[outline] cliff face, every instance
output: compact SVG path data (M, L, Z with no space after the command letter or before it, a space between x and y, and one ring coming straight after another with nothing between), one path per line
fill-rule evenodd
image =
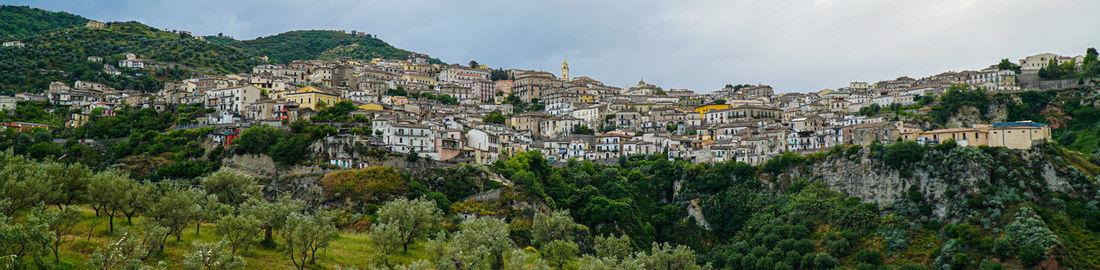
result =
M932 207L932 214L940 218L956 218L963 215L968 199L975 198L986 200L1001 189L1022 191L1037 203L1060 192L1072 195L1091 196L1097 193L1096 180L1092 174L1067 163L1065 153L1060 148L1044 145L1028 151L1000 149L985 149L974 147L958 147L948 150L928 150L921 161L911 165L908 176L900 170L888 167L871 153L865 153L859 158L854 160L843 156L831 156L821 162L795 169L779 177L780 182L801 179L824 182L833 190L861 198L865 202L873 202L884 208L896 208L913 199L910 188L915 188L920 197Z

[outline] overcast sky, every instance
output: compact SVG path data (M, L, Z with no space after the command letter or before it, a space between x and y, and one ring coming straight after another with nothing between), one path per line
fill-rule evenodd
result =
M805 91L842 87L852 80L872 82L902 76L921 77L949 70L980 69L1005 58L1016 59L1043 51L1073 56L1083 54L1086 48L1100 46L1100 0L975 1L965 0L883 1L786 0L670 1L631 0L617 1L569 0L538 1L422 0L381 1L347 0L259 0L237 1L203 0L169 1L131 0L64 1L46 0L24 1L0 0L5 3L65 11L93 19L107 21L139 21L159 28L188 30L197 35L227 34L243 40L300 29L342 29L369 32L400 48L426 53L449 63L466 63L471 60L495 67L548 70L558 74L562 60L569 60L572 76L589 76L615 86L633 85L641 78L665 88L686 88L701 92L710 92L728 83L771 84L778 92Z

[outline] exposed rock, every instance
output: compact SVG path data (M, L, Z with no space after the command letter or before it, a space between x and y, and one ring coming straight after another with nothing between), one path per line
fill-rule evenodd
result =
M910 187L915 185L925 200L932 206L934 215L940 218L953 218L964 213L966 200L969 194L983 194L983 188L991 187L1019 189L1037 194L1044 192L1061 192L1069 194L1092 194L1089 190L1096 190L1096 184L1094 180L1061 161L1061 157L1051 154L1050 146L1041 145L1029 151L999 149L991 154L976 147L957 147L947 152L928 150L923 161L912 164L910 177L903 177L901 171L889 167L866 154L860 160L851 160L842 156L832 156L823 161L782 174L775 182L789 182L801 179L823 182L833 190L860 198L865 202L873 202L882 207L889 208L907 200ZM1005 164L999 159L1009 159L1017 161L1022 165Z

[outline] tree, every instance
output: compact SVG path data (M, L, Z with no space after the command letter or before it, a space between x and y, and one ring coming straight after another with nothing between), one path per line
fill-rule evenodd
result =
M151 183L134 183L125 193L125 195L121 204L122 209L121 212L126 216L128 225L132 225L132 217L144 212L153 207L155 195L155 186Z
M468 64L470 68L478 68L480 65L477 61L471 60Z
M1017 73L1021 72L1020 71L1020 66L1012 62L1008 59L1002 59L998 65L997 64L998 70L1009 70L1014 71Z
M668 270L682 269L685 270L697 270L702 268L696 264L696 260L694 252L690 249L684 246L674 246L668 243L657 243L652 246L651 251L648 255L640 254L636 259L643 265L645 269Z
M310 137L306 134L297 134L285 139L279 140L278 142L271 146L267 153L278 165L287 166L296 164L304 160L309 151Z
M272 235L274 230L283 228L286 223L287 218L290 214L301 212L304 207L303 202L293 199L285 195L280 197L275 203L269 202L260 198L252 198L242 206L241 213L255 217L260 221L260 227L265 231L263 243L270 245L274 244Z
M406 160L411 163L415 163L420 160L420 156L419 155L415 150L416 149L410 149L409 152L406 157Z
M114 170L108 170L95 174L91 179L90 184L91 196L93 205L96 205L97 214L100 212L108 216L109 226L109 232L114 234L114 217L122 213L126 207L127 194L134 185L134 183L126 173Z
M54 256L54 263L60 262L59 257L59 246L65 241L64 236L70 234L75 226L81 221L81 216L79 212L73 209L69 208L56 211L47 211L44 207L34 211L40 213L31 218L36 218L46 224L51 236L50 248Z
M403 234L398 225L392 222L390 223L384 223L373 225L368 235L368 236L379 255L382 259L384 264L389 265L388 257L404 245L405 234Z
M206 192L217 196L218 202L235 207L240 205L250 198L260 196L259 188L256 184L255 180L242 174L223 170L220 170L201 179L201 183L203 188Z
M245 214L237 214L223 216L217 220L215 227L215 232L222 237L228 244L232 253L236 254L238 250L242 250L247 251L250 245L261 229L261 222L256 217Z
M194 248L192 252L185 255L184 264L184 269L195 270L221 270L244 269L246 262L242 257L234 255L234 253L225 251L225 246L229 244L224 240L214 243L193 243Z
M723 99L717 99L713 101L712 104L722 105L727 103L727 101Z
M43 164L41 169L45 172L51 191L47 197L47 203L55 205L60 209L68 205L86 202L90 198L89 191L89 186L91 175L91 171L79 163L73 164L51 163Z
M498 124L502 125L505 124L506 120L505 116L503 114L500 110L494 110L484 116L483 121L485 123L494 124Z
M830 255L826 253L817 253L813 258L813 264L816 269L823 269L821 270L829 269L833 269L840 264L838 260Z
M577 244L571 241L559 240L554 240L544 245L542 252L542 257L558 264L558 269L562 269L564 263L576 257L579 249Z
M35 263L42 266L41 257L47 253L45 249L52 240L49 230L49 226L43 218L33 216L25 222L17 224L11 224L11 220L6 216L0 215L0 254L11 259L13 268L31 268L25 265L29 263Z
M883 160L886 164L895 169L901 169L910 167L914 163L923 159L925 147L914 141L903 141L891 145L886 148L883 154Z
M88 265L100 269L141 269L143 264L141 259L147 251L142 248L138 240L130 235L125 234L117 241L112 241L108 247L104 249L99 249L93 254L92 259L88 261Z
M549 214L543 213L536 213L532 225L532 244L540 246L551 242L555 240L559 240L572 241L574 233L578 226L569 214L569 210L559 210Z
M624 234L618 237L612 236L600 236L595 239L594 248L596 256L602 258L611 258L615 260L621 260L629 256L632 250L631 244L629 236Z
M244 153L253 154L262 154L267 153L269 148L273 142L277 142L288 135L287 131L265 125L260 125L258 126L253 126L241 132L240 137L234 142L239 146L236 148Z
M329 241L336 236L336 231L333 224L329 223L327 219L321 218L317 216L307 216L296 212L286 216L286 221L285 228L280 231L282 236L286 242L286 251L292 262L299 269L304 269L308 258L311 263L314 260L312 255L320 248L326 246Z
M1085 56L1082 62L1082 71L1089 75L1096 75L1100 74L1100 60L1098 60L1098 53L1096 48L1088 48Z
M423 198L419 198L411 201L404 198L399 198L387 203L380 208L377 215L379 223L392 223L397 226L403 237L402 247L404 252L408 252L408 245L418 238L437 228L443 220L442 212L436 206L434 202Z
M195 234L199 235L200 228L202 222L214 222L229 212L229 207L219 202L217 194L208 194L203 190L195 190L196 194L196 203L199 207L197 214L196 212L195 223L196 227Z
M504 267L505 270L549 270L550 268L546 262L540 258L522 249L515 249L510 252Z
M573 130L573 134L581 134L592 135L596 132L595 131L591 129L586 125L582 124L577 124L579 125L575 125Z
M148 269L143 264L144 260L156 254L150 247L158 249L162 248L162 243L160 233L167 236L167 230L164 228L153 227L144 234L128 232L124 232L118 241L112 241L105 249L98 249L92 256L91 260L88 261L88 265L100 269ZM164 269L164 262L160 262L161 269Z
M181 238L183 229L191 223L196 221L201 211L199 204L198 193L191 189L172 185L161 193L156 203L154 203L148 214L158 225L168 228L170 233L175 235L178 242Z
M513 248L513 243L509 237L508 224L501 219L489 217L468 217L460 225L460 230L452 236L449 243L444 235L432 240L427 244L428 254L434 259L437 267L444 269L486 269L503 265L503 252Z

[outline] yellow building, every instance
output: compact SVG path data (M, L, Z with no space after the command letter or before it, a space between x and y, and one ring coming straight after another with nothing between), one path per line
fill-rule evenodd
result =
M597 96L589 94L580 94L578 98L579 98L579 102L587 104L592 104L596 102L597 100Z
M385 110L383 106L379 104L375 104L371 103L373 104L367 104L359 106L357 107L360 109L367 111L380 111Z
M928 143L941 143L952 140L961 145L976 146L1005 147L1011 149L1030 149L1034 143L1051 140L1049 125L1027 121L1020 122L1001 122L990 125L977 125L971 128L964 128L944 129L925 131L915 130L902 133L902 139Z
M283 97L288 101L298 103L300 108L309 108L315 111L320 111L322 102L326 106L330 106L342 100L339 96L333 93L310 86L308 86L297 90L286 93Z
M720 110L725 110L730 108L731 106L728 104L707 104L709 105L704 105L696 107L692 110L699 114L700 119L702 119L704 114L708 112Z
M427 74L406 72L402 77L403 80L407 82L417 83L427 85L436 85L437 83L436 78L433 77Z

